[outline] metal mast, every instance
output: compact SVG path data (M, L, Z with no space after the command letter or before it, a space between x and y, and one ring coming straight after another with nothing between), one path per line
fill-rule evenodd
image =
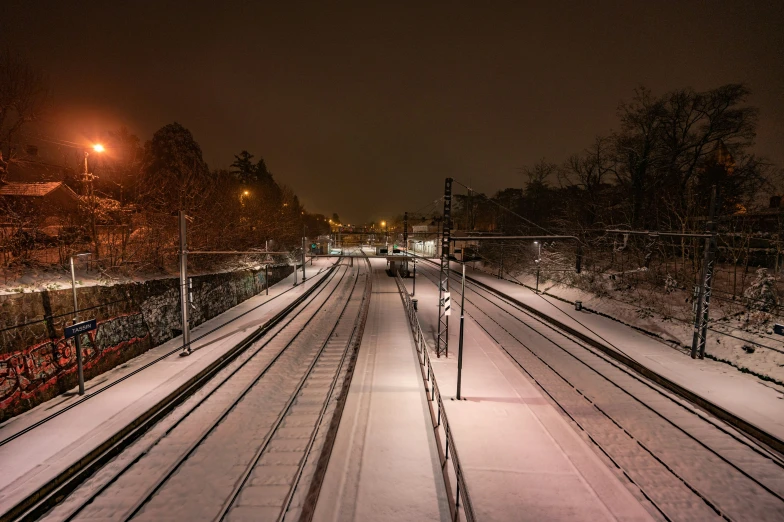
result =
M714 271L716 244L716 232L715 219L717 192L715 184L712 188L709 219L706 225L706 232L711 235L705 238L705 249L702 274L702 279L698 297L691 354L692 358L704 358L707 335L707 329L709 317L709 308L712 291L712 280Z
M452 178L446 178L445 182L444 199L442 243L441 248L441 261L439 283L439 318L437 352L437 357L441 357L442 353L448 357L448 317L450 313L449 290L449 260L451 225L451 218Z

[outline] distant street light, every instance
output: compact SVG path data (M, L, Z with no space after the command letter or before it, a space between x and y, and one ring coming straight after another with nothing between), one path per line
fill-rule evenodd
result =
M94 151L100 153L105 151L105 149L103 145L99 144L95 144L93 147Z
M76 353L78 375L79 395L84 395L84 384L83 365L82 354L80 344L80 336L78 333L74 336ZM85 257L91 255L90 251L82 253L75 254L70 257L70 266L72 281L72 289L74 308L74 313L73 324L77 324L79 320L78 317L78 306L75 282L74 257Z

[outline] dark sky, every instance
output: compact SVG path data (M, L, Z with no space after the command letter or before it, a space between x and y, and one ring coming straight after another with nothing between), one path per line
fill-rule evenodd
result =
M382 7L380 2L166 2L4 1L0 21L0 44L20 51L50 75L67 139L93 136L123 123L145 140L159 127L176 120L191 130L212 167L227 167L242 148L263 156L279 182L291 185L311 212L340 213L344 222L380 219L425 205L439 196L448 175L488 192L523 183L518 168L543 158L557 162L589 145L594 136L617 127L616 107L641 83L657 92L688 86L701 90L732 82L746 82L753 91L751 103L761 109L756 152L784 166L784 1L456 2L395 2L395 7Z

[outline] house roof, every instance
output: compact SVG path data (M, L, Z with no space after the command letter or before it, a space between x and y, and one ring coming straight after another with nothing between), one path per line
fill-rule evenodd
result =
M62 186L63 182L40 182L36 183L20 182L9 182L0 186L0 196L43 197Z

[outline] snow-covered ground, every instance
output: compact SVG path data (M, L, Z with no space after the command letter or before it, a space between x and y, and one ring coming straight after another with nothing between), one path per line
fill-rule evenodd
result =
M711 319L722 318L711 323L706 346L706 356L730 364L742 371L748 371L764 378L772 379L780 384L784 383L784 336L774 334L770 320L761 328L749 328L746 321L747 314L733 314L726 303L714 300L711 305ZM690 349L693 333L693 324L663 315L645 303L641 296L618 292L611 296L599 296L571 286L541 279L540 288L543 293L566 301L571 304L579 300L585 309L601 314L643 331L668 342L675 350L682 351ZM524 273L512 275L505 274L506 278L534 289L536 282L535 276ZM678 304L681 314L686 307L682 296L668 296L664 294L656 296L660 302L667 300ZM483 271L482 263L476 263L476 272ZM468 264L468 275L473 273L473 264ZM486 273L498 274L488 269ZM676 310L674 303L669 309Z
M783 513L780 459L755 450L756 444L688 403L665 392L621 366L528 317L513 306L505 304L469 284L462 391L469 401L501 402L491 397L478 397L468 387L472 381L483 379L482 367L470 358L482 345L483 334L491 335L496 349L502 349L516 364L515 371L533 380L556 402L578 431L596 447L598 456L612 459L611 469L619 470L655 504L652 514L662 513L671 519L707 520L717 515L708 502L730 519L780 520ZM655 339L602 316L577 311L567 303L535 293L519 285L480 273L474 277L607 345L780 438L784 437L784 389L710 360L696 361ZM435 338L437 327L437 268L428 268L418 273L419 316L430 340ZM492 417L477 423L478 414L472 411L466 423L473 431L484 433L483 445L501 445L500 419ZM452 283L453 312L450 322L450 358L436 359L435 366L455 366L456 335L460 298L456 277ZM515 432L516 440L530 442L531 425ZM468 460L457 435L456 442L462 462ZM515 462L507 468L514 471L520 464L510 457L501 462ZM442 390L453 384L439 380ZM491 383L497 387L502 380L496 377ZM447 404L448 415L457 406ZM536 404L523 394L526 404ZM501 493L505 484L493 488ZM491 480L483 476L482 485ZM518 421L523 413L515 411Z
M548 314L621 351L652 370L784 440L784 386L762 380L750 374L740 372L723 363L707 359L694 361L684 349L673 349L671 344L640 332L608 317L584 311L576 312L572 304L546 295L537 295L531 290L516 283L499 279L483 272L467 270L468 275Z
M6 274L4 278L0 280L0 295L71 289L72 285L70 269L57 266L45 265L47 266L32 266L20 269L11 274ZM178 273L138 272L131 276L114 273L109 273L83 261L77 260L74 267L74 277L77 288L96 286L109 286L117 284L137 282L177 277ZM264 265L256 260L240 260L224 264L222 268L212 269L209 272L194 270L188 276L204 275L210 273L222 273L240 270L257 270L262 269Z
M450 353L448 358L431 355L435 375L445 403L446 413L465 475L470 498L478 520L651 520L652 516L643 506L647 501L627 483L619 469L608 467L579 435L560 412L475 321L466 321L461 395L465 400L453 400L456 394L458 331L458 314L452 313L450 325ZM419 317L430 348L434 348L438 319L438 288L420 272L416 289ZM405 279L409 291L413 290L412 279Z
M311 276L307 282L292 289L294 279L292 275L270 288L270 294L256 296L193 329L192 338L216 329L194 344L194 353L185 359L174 354L128 378L124 378L146 364L177 348L181 343L181 338L175 338L112 370L85 383L87 395L104 390L35 429L0 447L0 506L9 507L90 451L208 365L311 287L320 278ZM56 412L65 409L81 399L73 391L45 403L0 425L0 441L15 434ZM328 259L314 260L314 269L323 271L329 264Z
M408 333L407 319L393 280L380 270L384 265L384 260L372 260L375 272L369 315L341 421L314 516L316 521L388 521L449 520L449 511L423 387L413 341Z

